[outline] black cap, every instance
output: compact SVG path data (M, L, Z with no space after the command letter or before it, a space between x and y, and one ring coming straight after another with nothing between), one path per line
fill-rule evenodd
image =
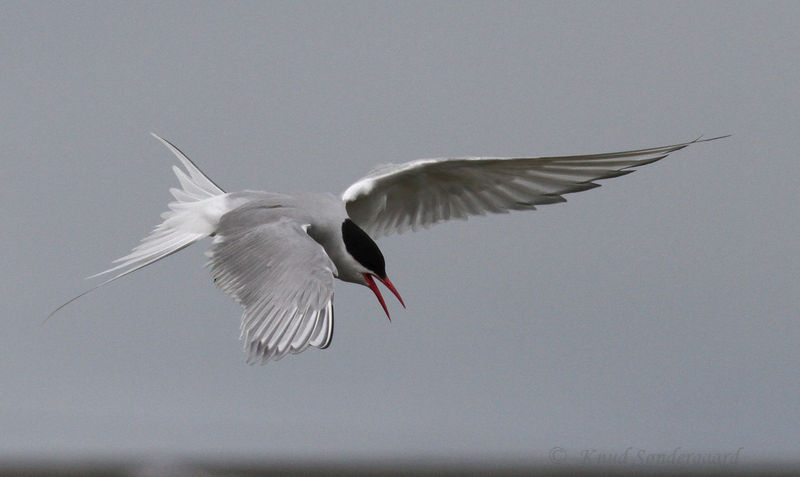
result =
M348 218L342 223L342 234L346 249L354 259L370 271L382 279L386 279L385 265L385 261L383 256L377 245L369 236L369 235Z

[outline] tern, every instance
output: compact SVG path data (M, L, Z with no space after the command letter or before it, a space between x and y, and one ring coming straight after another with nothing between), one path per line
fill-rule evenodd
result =
M164 220L127 255L114 261L115 266L88 278L118 272L112 277L59 306L50 315L89 292L162 259L208 236L214 240L207 254L214 283L244 308L240 332L249 363L264 363L314 347L324 349L331 344L334 322L334 278L370 288L390 320L389 310L375 281L382 283L406 307L399 293L387 275L385 260L374 239L385 235L424 228L444 221L489 213L535 210L536 206L567 201L562 195L599 187L594 181L626 175L636 168L659 160L690 145L728 137L723 136L667 146L608 153L550 157L470 157L425 159L379 166L347 188L340 196L314 193L290 194L246 190L227 193L210 179L171 142L151 133L175 155L184 169L172 166L181 187L169 189L175 200L160 217Z

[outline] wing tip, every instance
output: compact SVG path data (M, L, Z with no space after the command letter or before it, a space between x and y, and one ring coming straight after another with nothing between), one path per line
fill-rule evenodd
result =
M328 330L327 335L325 341L317 348L322 349L327 349L331 345L333 337L334 327L334 315L333 300L331 296L331 300L326 304L326 310L327 312L325 318L328 322Z
M266 345L263 341L243 330L240 337L244 342L244 350L246 354L245 362L249 365L264 365L271 361L278 361L288 355L301 353L310 347L321 349L327 349L332 342L334 323L332 297L322 309L326 312L318 314L318 322L303 345L295 347L291 344L280 350L277 343L273 346Z

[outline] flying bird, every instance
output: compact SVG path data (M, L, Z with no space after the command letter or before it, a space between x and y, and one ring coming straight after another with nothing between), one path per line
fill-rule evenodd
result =
M164 220L127 255L114 261L115 266L89 278L116 272L112 277L58 307L51 315L81 296L170 255L208 236L214 239L207 254L214 283L244 307L240 328L248 363L264 363L313 347L323 349L331 344L334 322L334 278L370 287L389 319L389 311L376 282L382 283L406 307L386 272L385 260L374 239L385 235L423 228L452 219L465 219L469 216L523 210L535 210L538 205L566 202L563 195L600 186L593 181L621 176L693 144L715 140L724 136L667 146L600 154L520 158L478 157L425 159L379 166L347 188L340 196L314 193L290 194L246 190L227 193L210 179L173 144L153 133L177 158L184 169L172 166L181 187L169 190L175 199L160 217Z

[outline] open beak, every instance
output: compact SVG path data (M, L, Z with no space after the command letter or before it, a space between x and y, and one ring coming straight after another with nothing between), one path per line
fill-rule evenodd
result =
M373 278L374 277L378 279L382 283L397 297L403 307L406 308L402 298L397 291L391 281L387 278L383 279L375 275L364 273L363 275L367 283L367 286L373 291L385 312L390 322L391 318L389 314L388 309L382 296Z

